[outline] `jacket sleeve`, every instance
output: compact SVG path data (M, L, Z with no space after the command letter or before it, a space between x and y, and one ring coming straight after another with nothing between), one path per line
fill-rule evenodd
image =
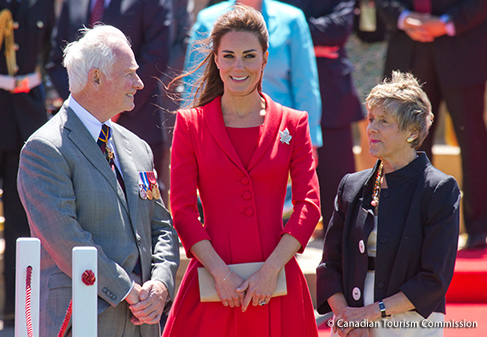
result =
M290 173L292 184L292 194L293 212L282 233L292 234L301 244L301 248L299 252L303 252L320 218L319 191L319 186L312 155L312 146L309 135L307 115L303 112L301 117L297 122L296 133L293 138L295 139L290 169Z
M173 143L171 157L171 191L170 198L174 224L184 247L189 258L193 257L190 250L193 245L198 242L204 240L211 240L208 234L199 220L199 214L197 206L197 190L198 168L197 159L193 145L193 141L189 126L188 124L192 122L188 112L192 110L180 110L178 113L175 126Z
M348 175L346 175L339 184L338 191L335 200L333 213L327 228L324 243L322 260L317 268L316 274L317 278L316 282L317 300L317 309L319 313L324 314L332 310L327 301L331 296L337 293L344 292L343 288L342 273L342 240L345 223L345 211L343 206L342 195L344 190Z
M349 0L345 1L334 1L337 3L329 14L321 16L311 16L308 20L312 38L315 46L343 46L346 42L353 29L353 23L354 15L353 13L355 1L353 0Z
M40 239L43 247L52 258L60 270L65 274L72 278L72 249L77 246L92 246L97 248L98 256L98 295L113 306L117 305L129 291L132 283L128 274L121 266L107 256L101 246L94 242L91 233L83 229L77 218L76 197L71 177L72 173L70 165L55 146L46 140L36 138L27 142L22 151L19 168L18 179L18 184L19 195L28 216L32 236ZM115 299L102 292L103 287L111 289L113 293L118 295Z
M424 226L424 236L421 255L421 271L402 285L400 289L414 305L419 314L424 317L428 317L444 297L453 276L455 260L457 251L459 228L459 212L460 194L458 186L453 177L447 177L438 183L433 192L427 212L427 220Z

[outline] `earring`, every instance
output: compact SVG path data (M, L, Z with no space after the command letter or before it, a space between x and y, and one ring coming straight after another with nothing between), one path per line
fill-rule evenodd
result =
M408 139L407 137L407 142L410 143L411 143L416 139L412 136L411 135Z

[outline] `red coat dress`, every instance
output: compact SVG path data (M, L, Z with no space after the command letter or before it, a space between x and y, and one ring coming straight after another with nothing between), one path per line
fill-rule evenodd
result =
M291 259L285 266L288 295L272 298L269 304L261 307L250 306L244 314L240 308L224 307L221 302L200 303L197 270L201 265L189 249L200 240L210 240L217 253L228 264L265 261L275 248L284 232L292 235L305 247L320 217L318 181L314 169L307 113L286 108L272 101L267 95L263 94L266 104L266 115L258 145L247 168L244 167L227 134L221 110L221 96L202 107L179 111L175 127L171 161L171 207L175 226L185 249L191 260L176 297L162 336L254 337L265 336L318 336L311 299L305 279L295 259ZM289 173L292 181L294 211L284 228L282 220L283 207ZM204 226L198 221L197 198L198 189L204 210ZM291 138L288 145L278 131L289 130Z

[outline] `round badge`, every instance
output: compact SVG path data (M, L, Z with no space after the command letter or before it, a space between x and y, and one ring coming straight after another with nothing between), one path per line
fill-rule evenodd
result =
M148 189L146 192L147 195L147 199L151 200L153 199L153 195L151 191L151 190Z
M148 199L147 198L147 194L143 186L140 186L139 193L140 197L144 200Z

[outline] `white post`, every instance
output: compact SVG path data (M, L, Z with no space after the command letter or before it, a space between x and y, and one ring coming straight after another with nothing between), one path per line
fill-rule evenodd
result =
M31 291L30 302L30 311L32 326L32 331L35 337L39 335L39 312L40 280L40 240L36 238L18 238L16 242L16 284L15 293L16 297L15 312L15 337L28 337L26 314L26 290L27 268L31 267L30 287Z
M97 268L97 249L94 247L75 247L72 254L73 268L72 272L73 292L72 320L73 324L73 337L97 336L97 279L98 275ZM90 270L94 273L95 281L93 285L86 285L82 280L83 272Z

